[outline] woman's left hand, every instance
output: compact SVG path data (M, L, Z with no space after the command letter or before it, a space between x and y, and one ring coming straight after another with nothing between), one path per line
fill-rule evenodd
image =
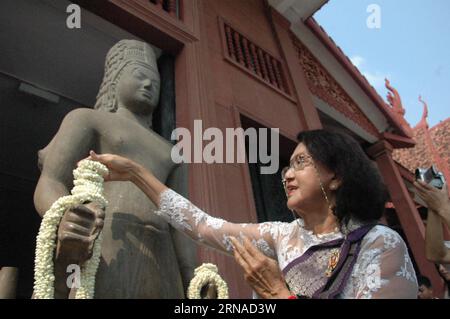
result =
M234 248L234 255L237 262L243 269L245 273L244 276L246 280L259 296L265 299L287 299L291 294L287 287L284 279L277 262L261 253L257 248L253 246L249 239L244 238L242 245L235 237L230 237L232 243Z

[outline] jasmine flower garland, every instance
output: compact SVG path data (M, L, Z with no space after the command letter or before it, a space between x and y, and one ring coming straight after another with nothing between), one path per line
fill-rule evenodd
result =
M89 160L84 160L79 163L78 168L73 171L74 179L74 187L71 192L72 195L64 196L58 199L44 215L37 238L35 256L34 295L36 299L54 299L54 280L55 282L53 259L53 254L56 247L56 240L58 227L64 212L81 204L87 201L96 202L105 207L107 206L107 201L104 197L103 192L103 176L108 175L108 169L101 163ZM80 287L77 290L75 299L92 299L94 295L95 281L96 272L100 261L102 234L101 231L98 237L94 244L92 257L82 266L81 273Z
M191 281L188 290L188 299L201 299L200 293L202 288L207 284L211 284L215 286L217 290L218 299L229 299L228 287L225 281L221 277L218 273L218 269L216 265L210 263L204 264L199 267L195 269L195 276Z

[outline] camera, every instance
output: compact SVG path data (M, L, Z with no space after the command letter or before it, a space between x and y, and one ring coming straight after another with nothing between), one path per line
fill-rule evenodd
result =
M442 189L443 185L444 185L445 181L443 174L441 172L437 171L436 167L434 165L429 168L430 169L421 168L417 168L415 172L415 176L416 180L419 180L424 182L436 188L441 189Z

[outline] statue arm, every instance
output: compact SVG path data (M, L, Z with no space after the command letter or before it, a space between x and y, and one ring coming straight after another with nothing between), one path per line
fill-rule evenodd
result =
M69 194L73 181L72 171L76 166L77 162L88 155L89 149L94 147L94 133L90 119L85 109L79 109L71 112L65 117L57 133L48 147L45 152L45 159L43 163L42 170L34 195L34 201L35 207L41 217L45 213L58 198ZM68 265L77 262L60 256L61 258L55 257L55 298L67 298L69 293L69 289L66 284L67 273L66 270Z
M194 241L190 239L183 233L170 226L170 229L181 273L185 293L187 293L188 286L194 275L194 270L197 264L196 245ZM173 170L167 181L167 186L181 194L185 197L188 197L187 183L188 179L187 165L179 165Z
M78 109L69 113L64 119L57 133L46 151L45 158L42 168L42 172L35 190L34 197L34 203L37 211L42 216L58 198L69 194L73 181L72 170L76 167L76 163L83 158L88 156L88 151L94 147L94 133L91 122L92 117L88 115L86 109Z

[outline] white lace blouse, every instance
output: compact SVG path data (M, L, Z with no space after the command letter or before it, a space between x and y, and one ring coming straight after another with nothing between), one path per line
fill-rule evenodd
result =
M269 257L277 260L281 269L287 266L290 262L303 254L312 246L343 237L342 233L337 229L331 233L320 235L316 235L311 231L305 229L300 219L291 223L271 222L256 224L241 224L231 223L221 219L210 216L171 189L167 189L160 196L160 204L159 209L156 213L177 229L185 233L193 239L228 254L232 255L232 249L229 239L229 235L240 239L244 236L250 239L257 248ZM340 298L417 298L417 285L416 276L405 244L401 237L394 231L387 227L381 226L375 226L363 239L360 252L348 282Z

